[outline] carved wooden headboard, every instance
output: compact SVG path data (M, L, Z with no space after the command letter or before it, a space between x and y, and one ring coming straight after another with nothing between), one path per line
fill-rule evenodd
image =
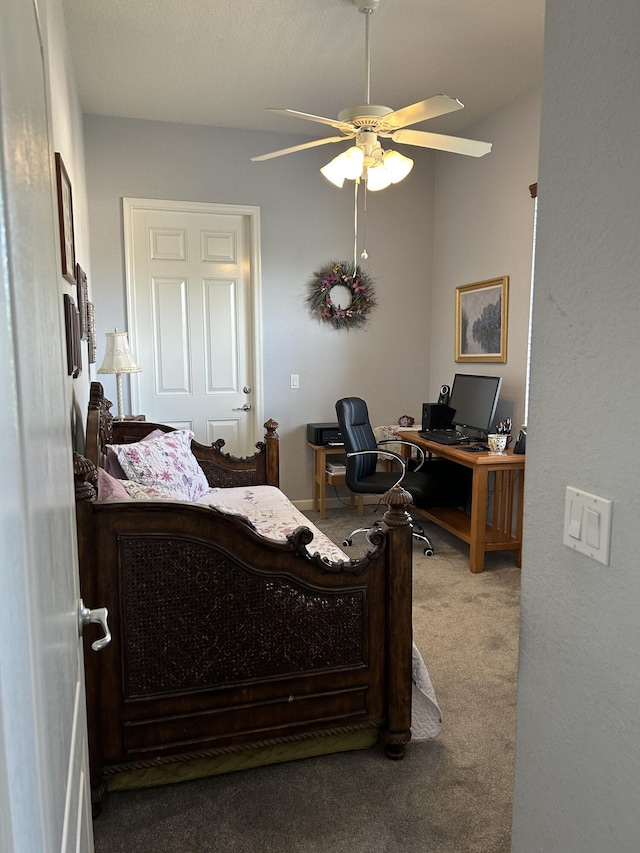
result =
M192 441L191 448L212 487L226 487L265 484L279 486L279 440L276 421L270 419L264 424L265 430L264 440L256 443L256 453L249 457L236 457L223 451L225 441L221 438L209 446ZM105 467L105 448L108 443L122 444L140 441L153 430L172 431L172 427L162 424L147 422L143 418L119 420L114 418L110 411L112 404L105 396L101 382L92 382L88 409L85 457L97 467Z

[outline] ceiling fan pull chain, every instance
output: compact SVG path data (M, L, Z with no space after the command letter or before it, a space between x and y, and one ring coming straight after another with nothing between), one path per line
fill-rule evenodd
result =
M366 220L367 198L367 185L365 180L364 192L363 215L363 249L361 253L361 258L365 261L368 257L368 253L366 249Z
M357 269L357 251L358 229L358 187L360 182L357 178L354 183L354 276Z

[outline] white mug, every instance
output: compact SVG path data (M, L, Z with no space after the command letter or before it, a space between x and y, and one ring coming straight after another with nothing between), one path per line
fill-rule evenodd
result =
M488 437L489 452L495 454L501 454L505 451L507 443L507 435L503 434L490 434Z

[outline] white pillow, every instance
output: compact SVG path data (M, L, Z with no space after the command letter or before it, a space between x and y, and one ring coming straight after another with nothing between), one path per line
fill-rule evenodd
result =
M193 434L191 430L175 430L146 441L120 445L107 445L115 454L127 478L141 484L173 497L178 500L195 501L209 489L208 481L193 454L190 447Z

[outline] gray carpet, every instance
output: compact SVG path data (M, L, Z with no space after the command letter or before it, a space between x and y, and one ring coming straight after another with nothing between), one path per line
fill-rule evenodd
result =
M485 572L473 576L468 569L468 546L433 526L428 530L437 555L426 559L417 543L414 549L414 638L426 661L443 715L442 733L434 741L410 744L403 762L388 761L379 748L320 757L159 788L110 794L94 826L96 853L128 853L133 850L160 853L237 853L247 851L285 853L508 853L510 847L520 575L510 552L487 555ZM320 523L312 512L308 515L339 544L358 518L346 509L335 509ZM360 546L354 541L353 556Z

